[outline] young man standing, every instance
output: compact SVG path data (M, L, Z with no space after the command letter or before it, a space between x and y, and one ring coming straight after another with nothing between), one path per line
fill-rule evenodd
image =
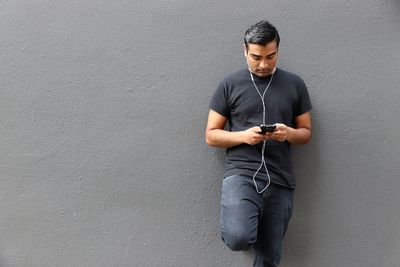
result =
M226 149L225 169L221 195L221 236L226 245L235 251L248 249L251 245L255 253L254 266L278 266L281 256L282 241L292 214L295 183L291 155L291 145L299 145L307 143L311 137L311 104L306 86L300 77L276 67L279 54L278 50L280 39L277 29L267 21L260 21L249 28L245 34L243 48L248 67L238 71L227 77L219 84L211 100L206 133L206 141L208 145Z

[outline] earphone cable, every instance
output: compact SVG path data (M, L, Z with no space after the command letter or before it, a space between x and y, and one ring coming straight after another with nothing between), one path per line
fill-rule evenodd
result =
M266 140L264 140L263 143L261 154L261 162L260 166L253 176L253 180L256 190L259 194L263 193L269 186L271 182L271 180L269 172L266 164L265 157ZM266 122L266 109L264 97L272 81L274 75L274 71L272 74L268 84L267 85L262 95L256 84L252 73L250 69L249 70L251 78L251 79L255 88L261 99L263 107L263 123L265 126ZM266 171L267 177L267 184L264 189L260 191L258 188L255 178L262 168L263 167L264 167Z

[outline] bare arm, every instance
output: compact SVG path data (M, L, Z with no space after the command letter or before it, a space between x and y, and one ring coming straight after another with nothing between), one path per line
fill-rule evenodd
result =
M223 148L227 148L239 145L244 143L253 145L258 143L266 139L266 135L259 134L260 130L260 127L256 126L243 131L232 132L224 130L227 118L211 109L210 109L205 135L206 139L206 143L211 146Z
M287 141L292 144L297 145L307 144L310 140L312 135L311 126L311 112L307 112L295 118L295 128L289 127L283 124L277 123L277 130L273 133L272 133L270 137L275 140L282 142Z

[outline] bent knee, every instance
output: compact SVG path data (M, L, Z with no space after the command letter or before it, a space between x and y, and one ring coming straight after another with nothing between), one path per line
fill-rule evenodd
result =
M251 237L251 235L240 233L222 233L221 235L222 239L227 246L233 251L240 251L249 249L251 245L252 244L256 241L256 237Z

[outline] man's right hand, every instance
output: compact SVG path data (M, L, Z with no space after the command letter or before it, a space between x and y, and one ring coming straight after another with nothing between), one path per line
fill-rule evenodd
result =
M262 141L267 140L271 138L271 133L261 134L261 129L259 126L255 126L243 131L232 132L224 130L225 125L227 121L227 118L216 112L210 109L205 135L207 144L214 147L227 148L243 144L255 145Z
M265 140L267 140L270 138L270 134L266 133L267 134L261 134L261 128L258 126L256 126L243 131L243 142L250 145L254 145Z

